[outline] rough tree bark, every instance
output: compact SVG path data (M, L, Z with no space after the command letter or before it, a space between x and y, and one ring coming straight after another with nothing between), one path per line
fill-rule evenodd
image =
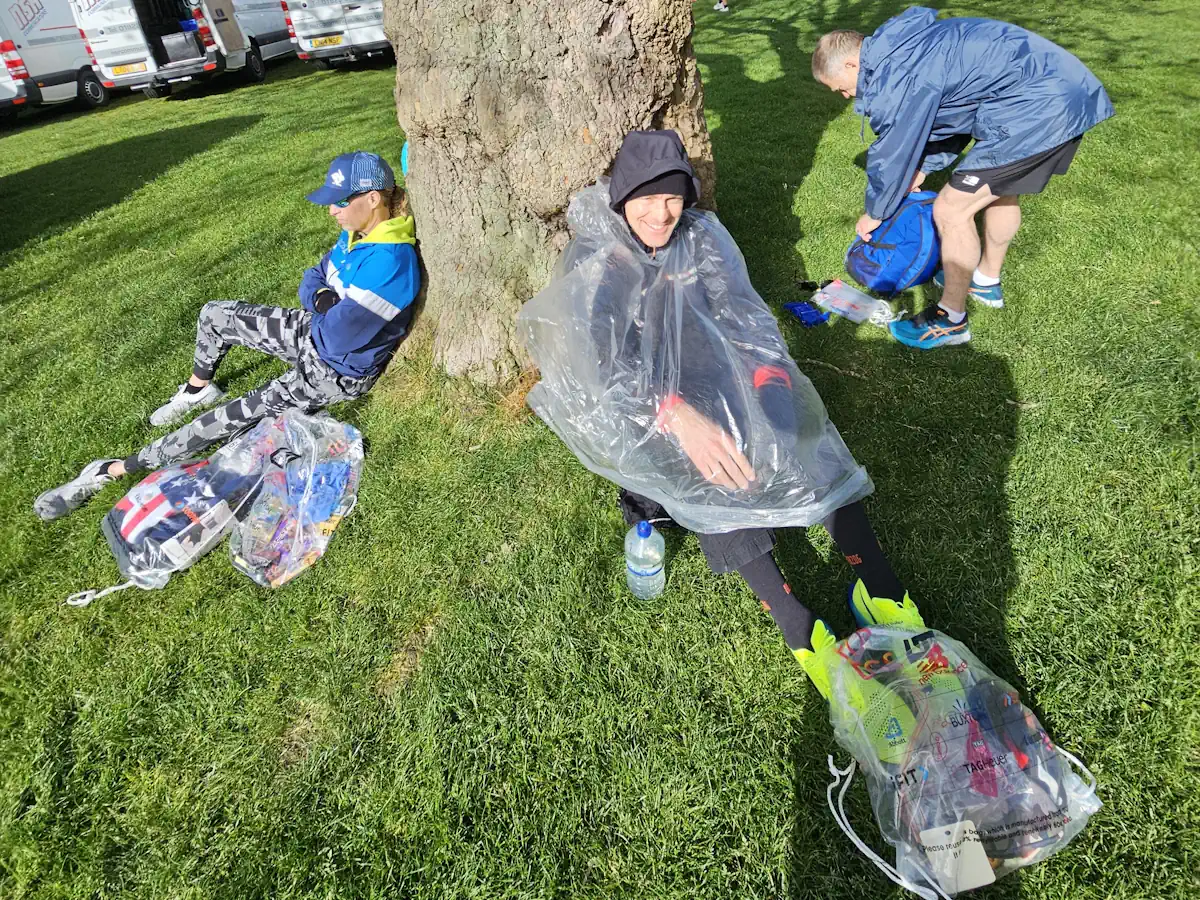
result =
M519 305L545 285L557 254L567 240L564 215L569 196L607 170L624 134L635 128L676 128L683 140L711 199L715 174L703 110L703 91L691 43L693 25L690 0L385 0L385 26L397 54L396 104L398 121L410 144L408 186L427 276L427 292L418 329L432 329L436 361L450 372L493 383L519 367L521 355L512 331Z

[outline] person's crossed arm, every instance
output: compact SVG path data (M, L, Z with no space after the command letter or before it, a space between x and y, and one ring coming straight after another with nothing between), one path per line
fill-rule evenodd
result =
M309 312L325 313L340 301L342 297L328 284L325 274L333 248L330 249L316 265L307 269L302 277L298 290L298 294L302 307Z

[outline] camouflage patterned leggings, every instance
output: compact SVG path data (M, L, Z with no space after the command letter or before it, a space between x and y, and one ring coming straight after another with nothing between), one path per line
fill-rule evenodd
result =
M124 461L129 473L154 469L197 455L202 449L228 438L263 418L293 407L312 412L330 404L363 395L374 385L377 375L360 380L340 375L320 358L310 337L311 313L299 309L255 305L239 301L215 301L204 305L198 320L194 373L209 380L229 349L235 344L265 352L293 365L289 371L265 385L209 411L176 430L155 441Z

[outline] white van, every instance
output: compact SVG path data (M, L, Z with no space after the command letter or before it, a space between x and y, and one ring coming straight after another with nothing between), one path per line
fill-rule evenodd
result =
M70 0L78 24L94 50L98 69L105 85L140 89L153 98L168 95L175 84L204 79L226 71L242 71L247 81L260 82L266 78L265 60L294 52L282 8L273 0Z
M28 100L23 81L14 78L10 71L8 64L9 51L0 51L0 124L6 123L15 119L18 111ZM18 56L14 63L20 60ZM15 43L13 54L15 56Z
M325 66L335 62L349 61L392 53L392 47L383 30L383 0L292 0L281 0L281 5L288 17L289 28L297 45L297 57Z
M94 56L73 20L69 0L4 0L0 5L0 56L3 60L3 71L0 75L0 114L13 115L18 107L61 103L77 101L86 108L101 106L109 100L109 93L93 70Z

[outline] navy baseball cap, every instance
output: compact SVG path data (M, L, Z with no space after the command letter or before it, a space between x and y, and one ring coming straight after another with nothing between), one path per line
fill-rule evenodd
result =
M356 194L372 190L389 190L395 187L394 173L388 164L377 154L361 151L336 156L330 165L323 186L307 195L307 200L320 205L328 205L342 201Z

